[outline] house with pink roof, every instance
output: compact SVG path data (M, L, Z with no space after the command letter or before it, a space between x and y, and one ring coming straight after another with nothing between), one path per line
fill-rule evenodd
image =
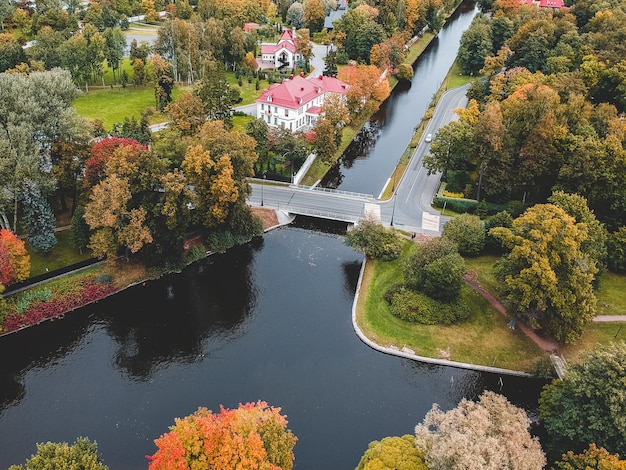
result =
M569 9L565 5L563 0L519 0L523 4L534 5L541 8L550 8L555 10L564 9Z
M276 44L261 44L261 60L263 64L273 65L274 68L279 69L283 67L290 69L294 68L299 57L299 55L296 51L295 36L295 27L293 30L285 29Z
M342 95L346 93L348 85L334 77L323 76L306 78L302 75L293 76L279 84L274 84L264 91L256 101L257 109L257 118L262 119L270 126L280 126L293 131L303 130L313 126L319 116L326 97L332 94Z

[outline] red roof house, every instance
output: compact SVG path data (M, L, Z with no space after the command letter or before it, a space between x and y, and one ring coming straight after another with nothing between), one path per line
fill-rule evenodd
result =
M293 30L285 29L282 34L279 40L276 44L261 44L261 59L263 63L273 63L275 69L285 67L293 69L296 61L299 56L296 51L295 38L295 27Z
M266 121L269 126L282 126L293 131L300 130L314 124L320 112L326 96L331 93L344 94L349 86L336 78L323 76L306 78L302 75L293 76L279 84L274 84L262 92L261 96L256 100L257 106L257 117Z

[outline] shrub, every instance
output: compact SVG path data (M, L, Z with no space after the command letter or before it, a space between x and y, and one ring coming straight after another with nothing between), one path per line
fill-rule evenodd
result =
M451 302L459 298L463 281L463 276L466 270L463 258L457 253L453 253L440 258L432 262L425 267L425 276L423 290L424 293L432 298L445 302Z
M464 255L476 256L483 250L485 243L485 231L484 224L477 215L461 214L446 223L443 230L442 237L450 240L457 244L459 252Z
M453 242L447 239L439 238L434 238L420 245L417 245L415 250L404 262L404 277L406 286L411 289L418 290L422 289L425 281L426 272L425 270L428 264L440 258L457 252L457 247Z
M622 227L616 232L610 234L607 240L607 246L608 256L607 260L609 269L615 272L624 273L626 272L626 227Z
M96 276L96 283L101 284L108 284L112 283L112 275L108 273L103 273Z
M397 317L403 320L428 325L440 324L443 325L450 325L469 318L470 312L468 307L463 301L458 301L454 303L446 303L440 302L425 295L408 289L403 289L395 294L390 308L392 314Z
M207 255L207 250L205 246L201 244L192 247L187 254L186 258L188 262L192 263L193 262L205 258Z
M364 253L367 257L388 261L397 259L400 254L402 247L402 243L400 239L394 231L385 228L377 222L371 219L362 219L357 226L356 226L346 234L345 243L355 249Z
M21 295L14 303L14 308L17 313L22 314L29 308L31 304L38 302L46 302L52 297L52 293L47 289L41 289L37 290L28 290Z

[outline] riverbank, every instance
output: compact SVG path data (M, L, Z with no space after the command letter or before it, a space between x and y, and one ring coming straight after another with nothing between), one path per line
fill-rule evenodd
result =
M64 273L28 287L12 295L10 300L0 298L0 337L12 334L42 323L62 319L67 313L98 302L132 287L161 277L166 274L181 271L184 267L213 254L203 248L198 237L187 239L185 257L178 266L168 266L161 268L149 268L142 264L120 258L96 263L92 266ZM291 223L295 217L271 209L251 208L252 212L262 221L264 232Z

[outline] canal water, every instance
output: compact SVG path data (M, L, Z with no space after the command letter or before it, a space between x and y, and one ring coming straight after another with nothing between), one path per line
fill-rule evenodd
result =
M394 89L389 97L358 134L346 150L337 165L322 179L321 186L369 194L378 196L409 143L416 128L445 78L457 55L462 34L470 25L478 10L475 2L465 1L454 14L437 36L414 64L414 77L410 83L399 83Z
M517 404L533 411L542 382L424 364L375 352L358 340L351 325L351 309L362 256L343 244L343 237L328 230L321 232L302 226L277 229L252 243L195 264L179 273L128 290L110 299L67 315L63 319L0 339L0 468L23 462L35 451L36 442L72 442L80 435L97 441L105 464L116 470L148 468L145 456L156 452L153 440L168 430L175 417L187 416L201 406L214 410L260 399L282 408L297 439L295 469L353 469L371 440L410 433L435 401L448 410L465 397L474 398L485 389L501 392Z

